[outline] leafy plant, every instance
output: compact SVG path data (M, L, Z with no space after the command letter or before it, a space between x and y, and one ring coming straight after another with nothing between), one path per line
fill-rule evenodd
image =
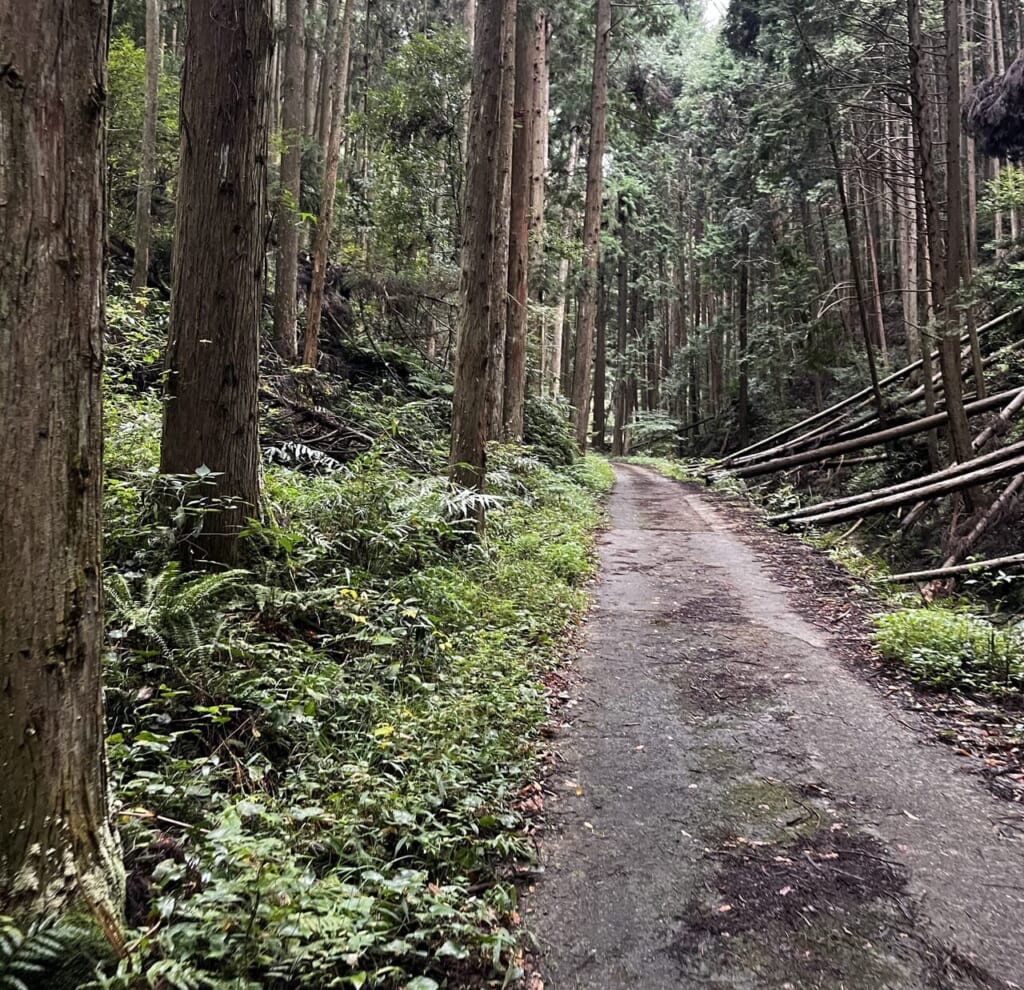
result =
M1024 664L1020 656L1020 639L1016 627L998 627L989 621L966 610L933 606L924 608L912 608L875 616L875 645L883 657L905 665L912 679L933 688L958 689L996 693L1019 693L1024 687Z

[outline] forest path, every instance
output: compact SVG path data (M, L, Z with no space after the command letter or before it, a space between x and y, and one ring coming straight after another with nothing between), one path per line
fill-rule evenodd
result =
M909 716L845 663L830 635L802 618L754 548L766 540L751 525L698 490L634 466L616 465L617 483L610 501L611 526L600 542L601 572L581 654L574 724L559 736L541 847L545 871L524 903L524 923L537 939L537 968L547 990L675 990L692 987L858 990L1024 986L1024 817L1019 806L991 796L951 751L928 742Z

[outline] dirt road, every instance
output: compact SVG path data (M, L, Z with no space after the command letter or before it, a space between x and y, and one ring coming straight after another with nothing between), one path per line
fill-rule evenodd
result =
M668 990L704 987L853 990L1024 987L1024 817L1019 806L991 796L951 751L931 743L912 719L844 662L829 635L797 614L788 590L770 576L742 521L701 493L634 466L616 466L618 481L610 502L611 526L601 542L601 575L582 653L575 723L559 737L541 851L546 871L525 903L524 921L538 939L537 967L547 990Z

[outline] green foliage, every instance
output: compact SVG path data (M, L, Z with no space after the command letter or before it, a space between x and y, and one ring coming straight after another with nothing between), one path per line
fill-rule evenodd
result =
M124 33L111 38L108 62L108 80L107 151L109 191L108 205L110 232L130 244L133 240L135 211L145 96L145 50ZM173 221L172 186L177 173L179 83L176 75L165 69L159 83L156 168L153 207L154 214L153 243L154 255L169 269L171 228ZM172 68L170 59L165 59L165 66Z
M39 983L41 977L58 962L66 950L65 939L51 921L35 921L26 931L19 928L10 917L0 916L0 990L28 990Z
M366 136L372 149L367 181L352 184L350 204L360 226L374 230L374 261L396 271L421 275L451 262L463 171L460 125L463 115L469 63L465 35L452 29L412 35L386 66L383 80L366 95L366 110L353 114L349 124L355 133Z
M34 921L26 928L21 928L13 918L0 915L0 990L76 990L101 961L110 961L113 953L110 945L97 928L92 917L81 917L73 914L60 919L46 918Z
M1019 694L1024 687L1024 666L1020 654L1020 637L1016 627L999 627L986 619L963 609L933 606L907 609L876 616L875 644L882 656L905 665L913 680L932 688L955 689L1000 694Z
M132 878L145 895L134 907L131 952L96 984L114 990L138 987L440 987L453 963L514 977L510 864L529 859L518 792L535 774L532 740L548 714L540 676L554 660L559 638L585 605L598 498L612 483L607 464L575 456L559 409L532 406L532 448L496 447L484 496L452 488L444 477L447 399L340 390L327 380L310 383L328 404L374 439L372 448L343 463L304 456L265 469L266 513L243 536L244 571L192 575L167 562L174 539L151 505L166 500L168 482L152 473L159 409L151 391L136 392L127 347L108 383L108 607L107 702L111 771L124 814L120 828L133 864L160 849ZM468 498L488 503L488 542L482 546L467 520Z

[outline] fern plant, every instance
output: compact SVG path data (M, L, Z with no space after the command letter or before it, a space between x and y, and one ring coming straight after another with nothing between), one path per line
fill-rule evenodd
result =
M223 605L227 593L236 590L242 581L253 577L248 571L238 569L210 574L182 573L178 564L172 561L157 575L145 579L140 597L136 593L126 574L119 572L108 573L105 586L112 629L110 636L115 639L123 639L134 633L152 642L166 655L183 654L191 659L208 660L214 656L222 641L225 624Z
M43 979L70 951L72 943L80 939L80 932L69 927L58 928L52 919L33 922L27 929L23 930L9 917L0 915L0 990L29 990L43 985Z

